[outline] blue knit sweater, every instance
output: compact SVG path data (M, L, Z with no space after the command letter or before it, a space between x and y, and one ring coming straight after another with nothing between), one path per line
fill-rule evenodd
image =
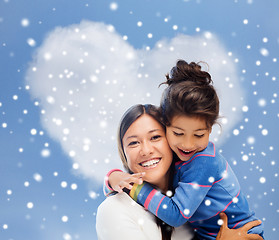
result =
M174 181L174 186L175 192L173 197L168 197L146 182L141 185L134 184L133 188L129 194L132 198L162 220L172 226L177 227L188 221L197 232L199 239L215 239L220 228L218 221L220 212L225 212L228 217L228 224L229 228L237 228L242 226L246 223L257 219L249 208L247 201L240 189L240 186L236 177L228 163L215 149L214 144L210 142L206 149L192 156L192 158L185 162L181 161L177 162L175 168ZM249 233L255 233L263 236L263 226L262 224L249 230Z

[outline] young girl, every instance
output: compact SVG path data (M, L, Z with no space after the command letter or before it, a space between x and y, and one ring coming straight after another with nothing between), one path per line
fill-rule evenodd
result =
M141 183L139 179L133 176L120 180L121 173L115 172L109 176L109 182L114 189L120 191L119 189L124 187L130 189L129 195L137 202L168 224L175 227L179 226L188 221L196 231L198 239L215 239L220 228L219 213L224 211L228 217L228 228L238 228L251 221L256 220L254 213L250 210L246 199L241 191L237 179L228 163L215 148L215 145L208 140L212 127L217 121L219 114L219 99L213 86L210 74L201 70L201 66L193 62L189 64L183 60L179 60L176 65L166 77L168 86L164 92L161 101L162 114L166 125L166 135L171 148L178 158L175 164L176 168L173 181L175 192L173 196L169 194L165 195L146 182ZM263 235L263 228L262 224L249 230L248 233ZM150 161L145 168L153 167ZM134 182L133 187L128 183Z

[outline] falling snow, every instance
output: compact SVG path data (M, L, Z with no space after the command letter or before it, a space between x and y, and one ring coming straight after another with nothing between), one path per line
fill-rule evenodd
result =
M25 18L24 17L21 21L21 25L24 27L28 27L30 23L29 19Z
M190 0L179 1L171 8L165 3L157 4L150 1L126 2L116 1L106 2L102 1L88 2L76 1L66 4L51 0L47 9L43 5L5 0L1 4L0 25L1 70L0 119L0 162L1 196L0 200L1 224L0 239L61 239L66 240L97 239L94 225L98 205L103 201L102 184L104 174L109 169L122 167L117 152L116 127L122 113L132 104L140 102L158 104L163 87L157 87L181 53L189 61L206 61L220 95L221 109L220 127L213 128L214 140L234 170L251 207L265 224L266 239L275 240L278 236L279 207L278 202L278 133L279 108L278 104L279 84L278 58L279 32L273 23L278 21L277 6L276 2L237 1L233 0L220 3ZM205 10L215 17L204 22L203 11L196 12L197 7ZM210 208L211 200L205 199L204 204ZM187 216L192 213L186 208L183 213ZM34 11L18 11L18 9L34 9ZM144 225L143 219L139 218L137 223ZM217 180L212 177L207 182L212 183ZM172 196L174 192L168 191L166 196ZM94 30L91 22L97 23ZM261 11L267 14L254 14Z

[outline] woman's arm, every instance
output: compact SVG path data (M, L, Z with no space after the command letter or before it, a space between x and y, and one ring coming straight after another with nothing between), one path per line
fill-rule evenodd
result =
M241 227L237 229L229 229L228 226L228 221L227 217L225 213L220 213L220 217L223 221L223 223L217 236L216 240L262 240L264 239L260 236L256 234L249 234L247 233L249 229L253 228L253 227L261 224L261 221L259 220L253 221L248 223Z

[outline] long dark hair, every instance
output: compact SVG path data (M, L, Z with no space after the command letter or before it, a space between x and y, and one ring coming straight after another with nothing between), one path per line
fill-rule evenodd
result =
M121 120L119 125L117 137L118 145L118 151L124 167L129 173L132 173L128 166L127 159L124 152L123 144L122 140L126 132L131 125L140 117L145 114L149 115L150 116L160 123L164 129L165 131L165 125L164 127L162 116L159 108L153 105L149 104L143 105L139 104L131 107L125 112ZM157 225L160 227L162 235L162 240L171 240L171 236L173 231L173 227L170 226L162 221L162 220L155 216ZM169 184L168 189L172 191L173 192L172 182L173 178L174 166L174 160L170 168Z

